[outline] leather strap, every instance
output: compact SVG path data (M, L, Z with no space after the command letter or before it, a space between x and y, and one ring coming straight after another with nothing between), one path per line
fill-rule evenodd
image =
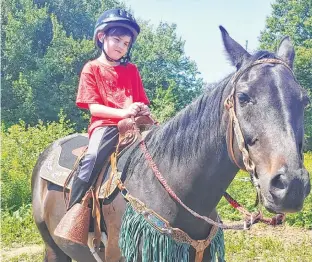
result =
M68 209L69 201L68 195L67 197L66 194L66 189L69 183L76 171L80 161L84 156L86 151L87 151L88 147L85 147L85 148L80 155L76 160L73 168L66 179L64 183L63 190L63 194L66 210Z
M108 165L109 161L107 161L105 165L103 167L100 174L97 179L94 189L92 189L93 193L93 203L92 216L94 219L94 235L93 242L94 248L98 248L100 247L101 239L101 228L100 224L101 216L101 211L99 199L99 193L104 175L106 169Z

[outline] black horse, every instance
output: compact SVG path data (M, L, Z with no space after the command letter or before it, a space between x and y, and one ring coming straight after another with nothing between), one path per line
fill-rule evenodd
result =
M239 169L237 165L245 166L238 144L238 136L232 129L229 113L224 104L232 103L244 141L244 145L252 162L245 160L252 174L254 183L259 193L261 202L270 211L275 213L300 211L311 187L308 173L303 164L302 146L304 137L304 109L308 102L307 96L296 80L292 72L294 56L294 49L288 37L282 39L276 54L265 51L260 51L252 55L230 37L224 28L220 27L225 48L231 62L237 69L236 73L230 75L220 82L212 92L204 94L169 121L151 131L145 140L148 149L159 170L173 190L186 205L201 215L216 219L217 215L215 208ZM164 218L173 226L182 229L194 239L206 239L212 226L189 213L170 196L156 178L153 172L149 167L143 153L139 149L132 154L125 185L131 193ZM89 250L76 244L67 242L55 236L53 232L65 212L63 195L60 191L48 190L46 181L40 178L40 168L51 152L51 146L40 156L33 173L32 183L33 209L35 221L46 245L45 261L71 261L71 258L78 261L95 261ZM108 240L105 250L105 261L113 262L122 260L118 242L121 220L126 204L122 196L118 194L111 204L102 206L107 230ZM211 257L206 249L203 261L210 261ZM190 261L194 261L194 250L190 248Z

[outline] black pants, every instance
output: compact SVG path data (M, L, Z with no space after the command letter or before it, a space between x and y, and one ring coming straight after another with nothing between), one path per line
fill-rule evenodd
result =
M115 151L119 136L118 130L116 126L100 127L95 129L92 134L90 138L87 152L85 156L81 161L79 171L77 175L74 179L72 187L70 200L69 207L70 208L76 203L80 202L87 191L95 182L98 175L103 167L106 159Z

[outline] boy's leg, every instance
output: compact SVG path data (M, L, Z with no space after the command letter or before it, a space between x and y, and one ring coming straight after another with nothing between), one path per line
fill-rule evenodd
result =
M105 161L114 151L118 141L118 131L117 127L113 126L111 127L102 127L96 128L90 138L87 152L81 163L81 166L78 173L74 178L72 186L70 199L69 204L69 209L75 204L80 202L89 188L95 183L97 176L100 172L103 167Z

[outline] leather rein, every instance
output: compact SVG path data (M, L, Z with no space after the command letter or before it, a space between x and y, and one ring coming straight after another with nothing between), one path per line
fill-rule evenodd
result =
M255 165L250 157L248 150L247 150L243 134L236 116L235 107L235 100L234 98L236 90L236 85L241 76L251 68L256 65L267 63L284 65L294 75L292 69L283 61L276 59L266 58L268 59L261 59L256 61L241 71L237 72L233 77L231 81L233 87L231 92L224 102L224 106L228 112L230 117L229 126L229 133L230 143L228 147L229 155L233 162L241 169L245 170L250 173L252 182L256 188L258 193L259 188L257 183ZM245 209L227 193L225 191L224 196L232 206L245 215L245 220L243 224L224 225L223 223L217 222L210 218L199 214L184 204L182 201L169 186L156 165L147 149L144 139L142 139L138 128L134 125L135 130L140 140L140 146L150 167L159 181L171 197L175 200L184 208L195 217L203 220L210 224L223 229L229 229L242 230L249 229L254 224L261 222L270 225L282 224L285 219L285 214L278 214L271 218L264 218L261 212L251 213ZM239 165L234 153L233 146L233 133L235 133L235 137L240 151L241 151L245 168Z

